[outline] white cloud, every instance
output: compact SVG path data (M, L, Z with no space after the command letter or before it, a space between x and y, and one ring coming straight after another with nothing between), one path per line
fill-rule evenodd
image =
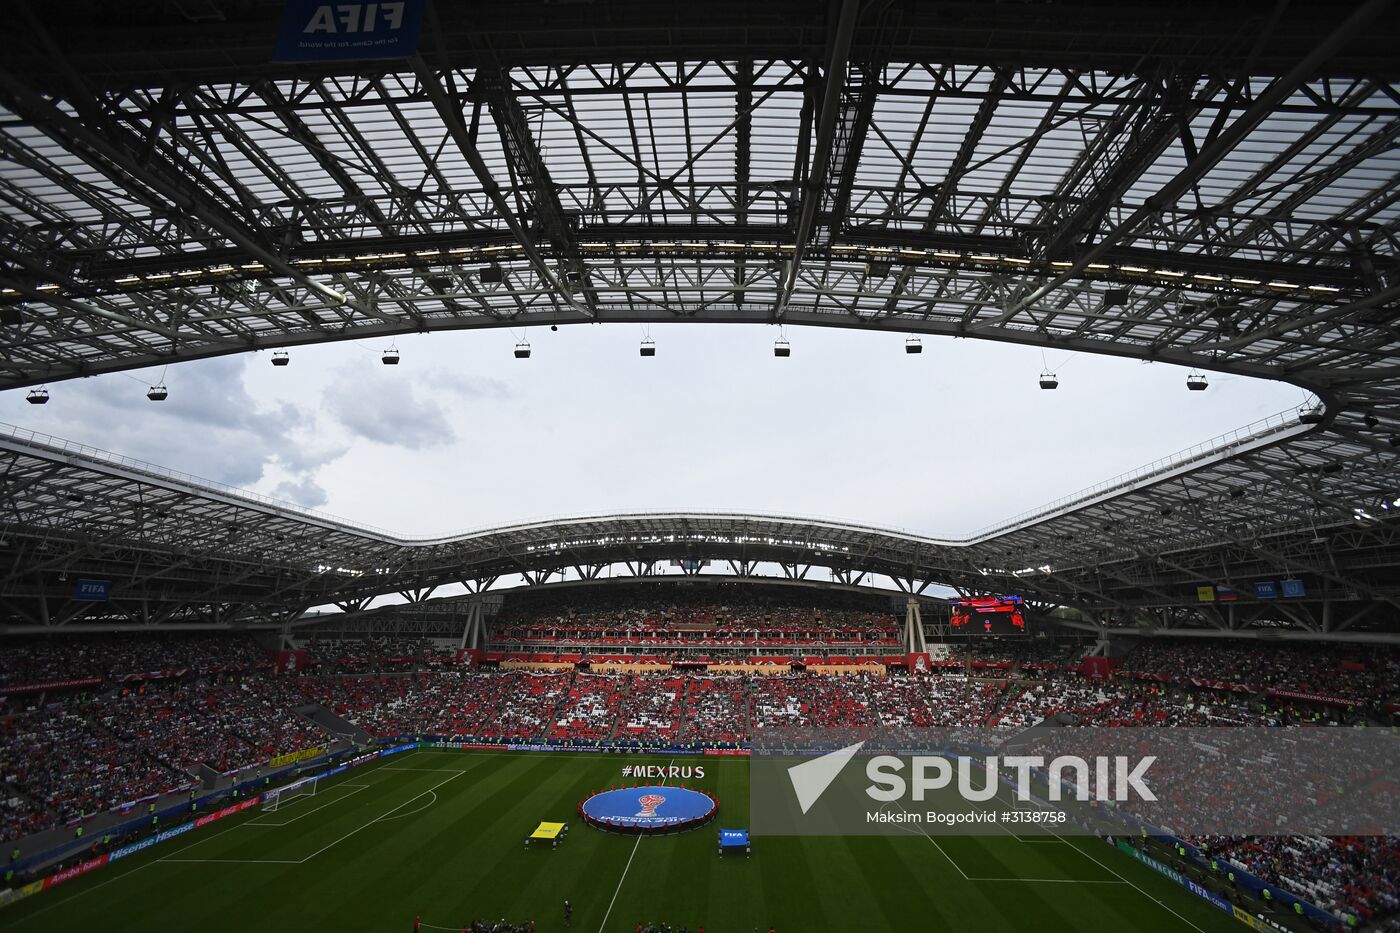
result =
M791 328L792 359L772 358L773 328L680 324L653 328L658 357L639 359L637 329L616 326L531 331L532 359L512 358L513 335L499 331L399 336L402 364L382 367L375 344L330 344L295 349L291 367L272 368L263 354L171 366L167 403L146 401L145 385L119 375L54 384L51 404L32 409L19 391L0 396L14 422L236 485L245 485L404 535L436 534L557 514L675 508L761 511L824 516L956 537L1298 403L1299 390L1279 384L1215 376L1207 393L1187 393L1181 368L1086 355L1050 354L1062 387L1047 393L1035 387L1043 362L1038 350L977 341L925 338L923 355L904 355L902 335Z
M313 457L295 439L313 430L314 414L289 403L258 405L248 393L243 380L245 358L227 357L170 367L164 377L170 393L166 401L154 402L146 398L147 384L160 378L160 370L147 370L135 375L112 374L87 380L72 380L50 386L51 400L43 408L23 405L23 392L6 394L11 417L35 429L227 484L246 487L257 483L269 467L279 463L298 471L313 470L338 452L323 448Z

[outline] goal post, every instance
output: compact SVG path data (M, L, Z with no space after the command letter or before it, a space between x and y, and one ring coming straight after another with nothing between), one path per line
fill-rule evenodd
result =
M282 787L269 790L264 793L262 809L268 812L273 812L277 810L285 803L303 797L316 795L320 780L320 776L311 776Z

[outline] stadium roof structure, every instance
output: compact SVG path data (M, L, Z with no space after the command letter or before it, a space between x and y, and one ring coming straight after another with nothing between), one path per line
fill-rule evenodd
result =
M54 621L45 598L64 596L57 574L102 567L136 602L110 604L143 620L294 612L321 601L355 605L373 590L417 593L451 576L484 581L507 567L539 574L578 556L575 540L715 534L781 540L780 563L803 564L810 545L853 548L848 568L977 589L1010 589L1117 618L1238 625L1241 612L1193 604L1194 587L1302 575L1319 602L1274 603L1266 617L1326 631L1394 613L1400 592L1391 505L1400 495L1400 65L1400 14L1389 0L1240 7L1213 3L953 3L904 0L674 4L650 2L430 4L415 55L388 61L274 63L282 0L16 5L0 25L0 389L212 356L419 331L600 322L715 321L826 326L996 340L1135 358L1299 384L1317 402L958 544L827 523L740 516L622 516L499 530L453 541L412 544L13 432L5 442L4 604L14 620Z
M1400 633L1400 524L1383 509L1375 520L1315 515L1321 481L1336 475L1323 467L1297 482L1291 464L1307 444L1333 444L1325 431L1299 424L1289 413L1170 457L964 539L942 539L826 519L704 512L643 513L553 519L434 538L405 538L77 444L13 428L0 431L0 453L7 509L0 554L8 570L0 581L0 616L20 632L68 625L287 624L312 608L334 604L345 613L364 614L376 597L397 593L411 605L423 605L443 586L458 584L477 595L508 579L531 585L628 577L660 580L675 563L689 576L818 581L814 568L828 569L827 580L843 586L883 585L918 596L942 585L962 592L1023 594L1038 611L1071 606L1104 625L1273 630L1282 627L1332 635L1354 625ZM1250 580L1303 578L1307 594L1285 601L1255 598ZM1202 605L1196 589L1203 585L1238 589L1236 602ZM80 580L109 580L107 600L74 600ZM1277 501L1274 485L1294 494Z

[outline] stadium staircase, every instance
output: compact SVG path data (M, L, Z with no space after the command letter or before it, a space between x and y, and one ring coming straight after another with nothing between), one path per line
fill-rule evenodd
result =
M627 708L627 702L635 685L635 676L627 675L624 679L617 706L617 712L609 728L608 737L617 738L622 735L624 722L624 715Z
M302 706L294 707L293 711L332 736L359 745L373 744L373 736L366 730L346 720L318 702Z
M680 679L680 712L676 718L676 741L686 741L686 731L689 731L690 723L690 717L685 714L690 712L690 678L684 677Z

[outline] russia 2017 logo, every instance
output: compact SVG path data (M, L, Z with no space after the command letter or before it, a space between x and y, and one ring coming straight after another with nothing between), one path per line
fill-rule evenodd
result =
M654 817L656 814L656 809L667 799L663 796L658 794L648 794L637 798L642 810L635 815L638 817Z

